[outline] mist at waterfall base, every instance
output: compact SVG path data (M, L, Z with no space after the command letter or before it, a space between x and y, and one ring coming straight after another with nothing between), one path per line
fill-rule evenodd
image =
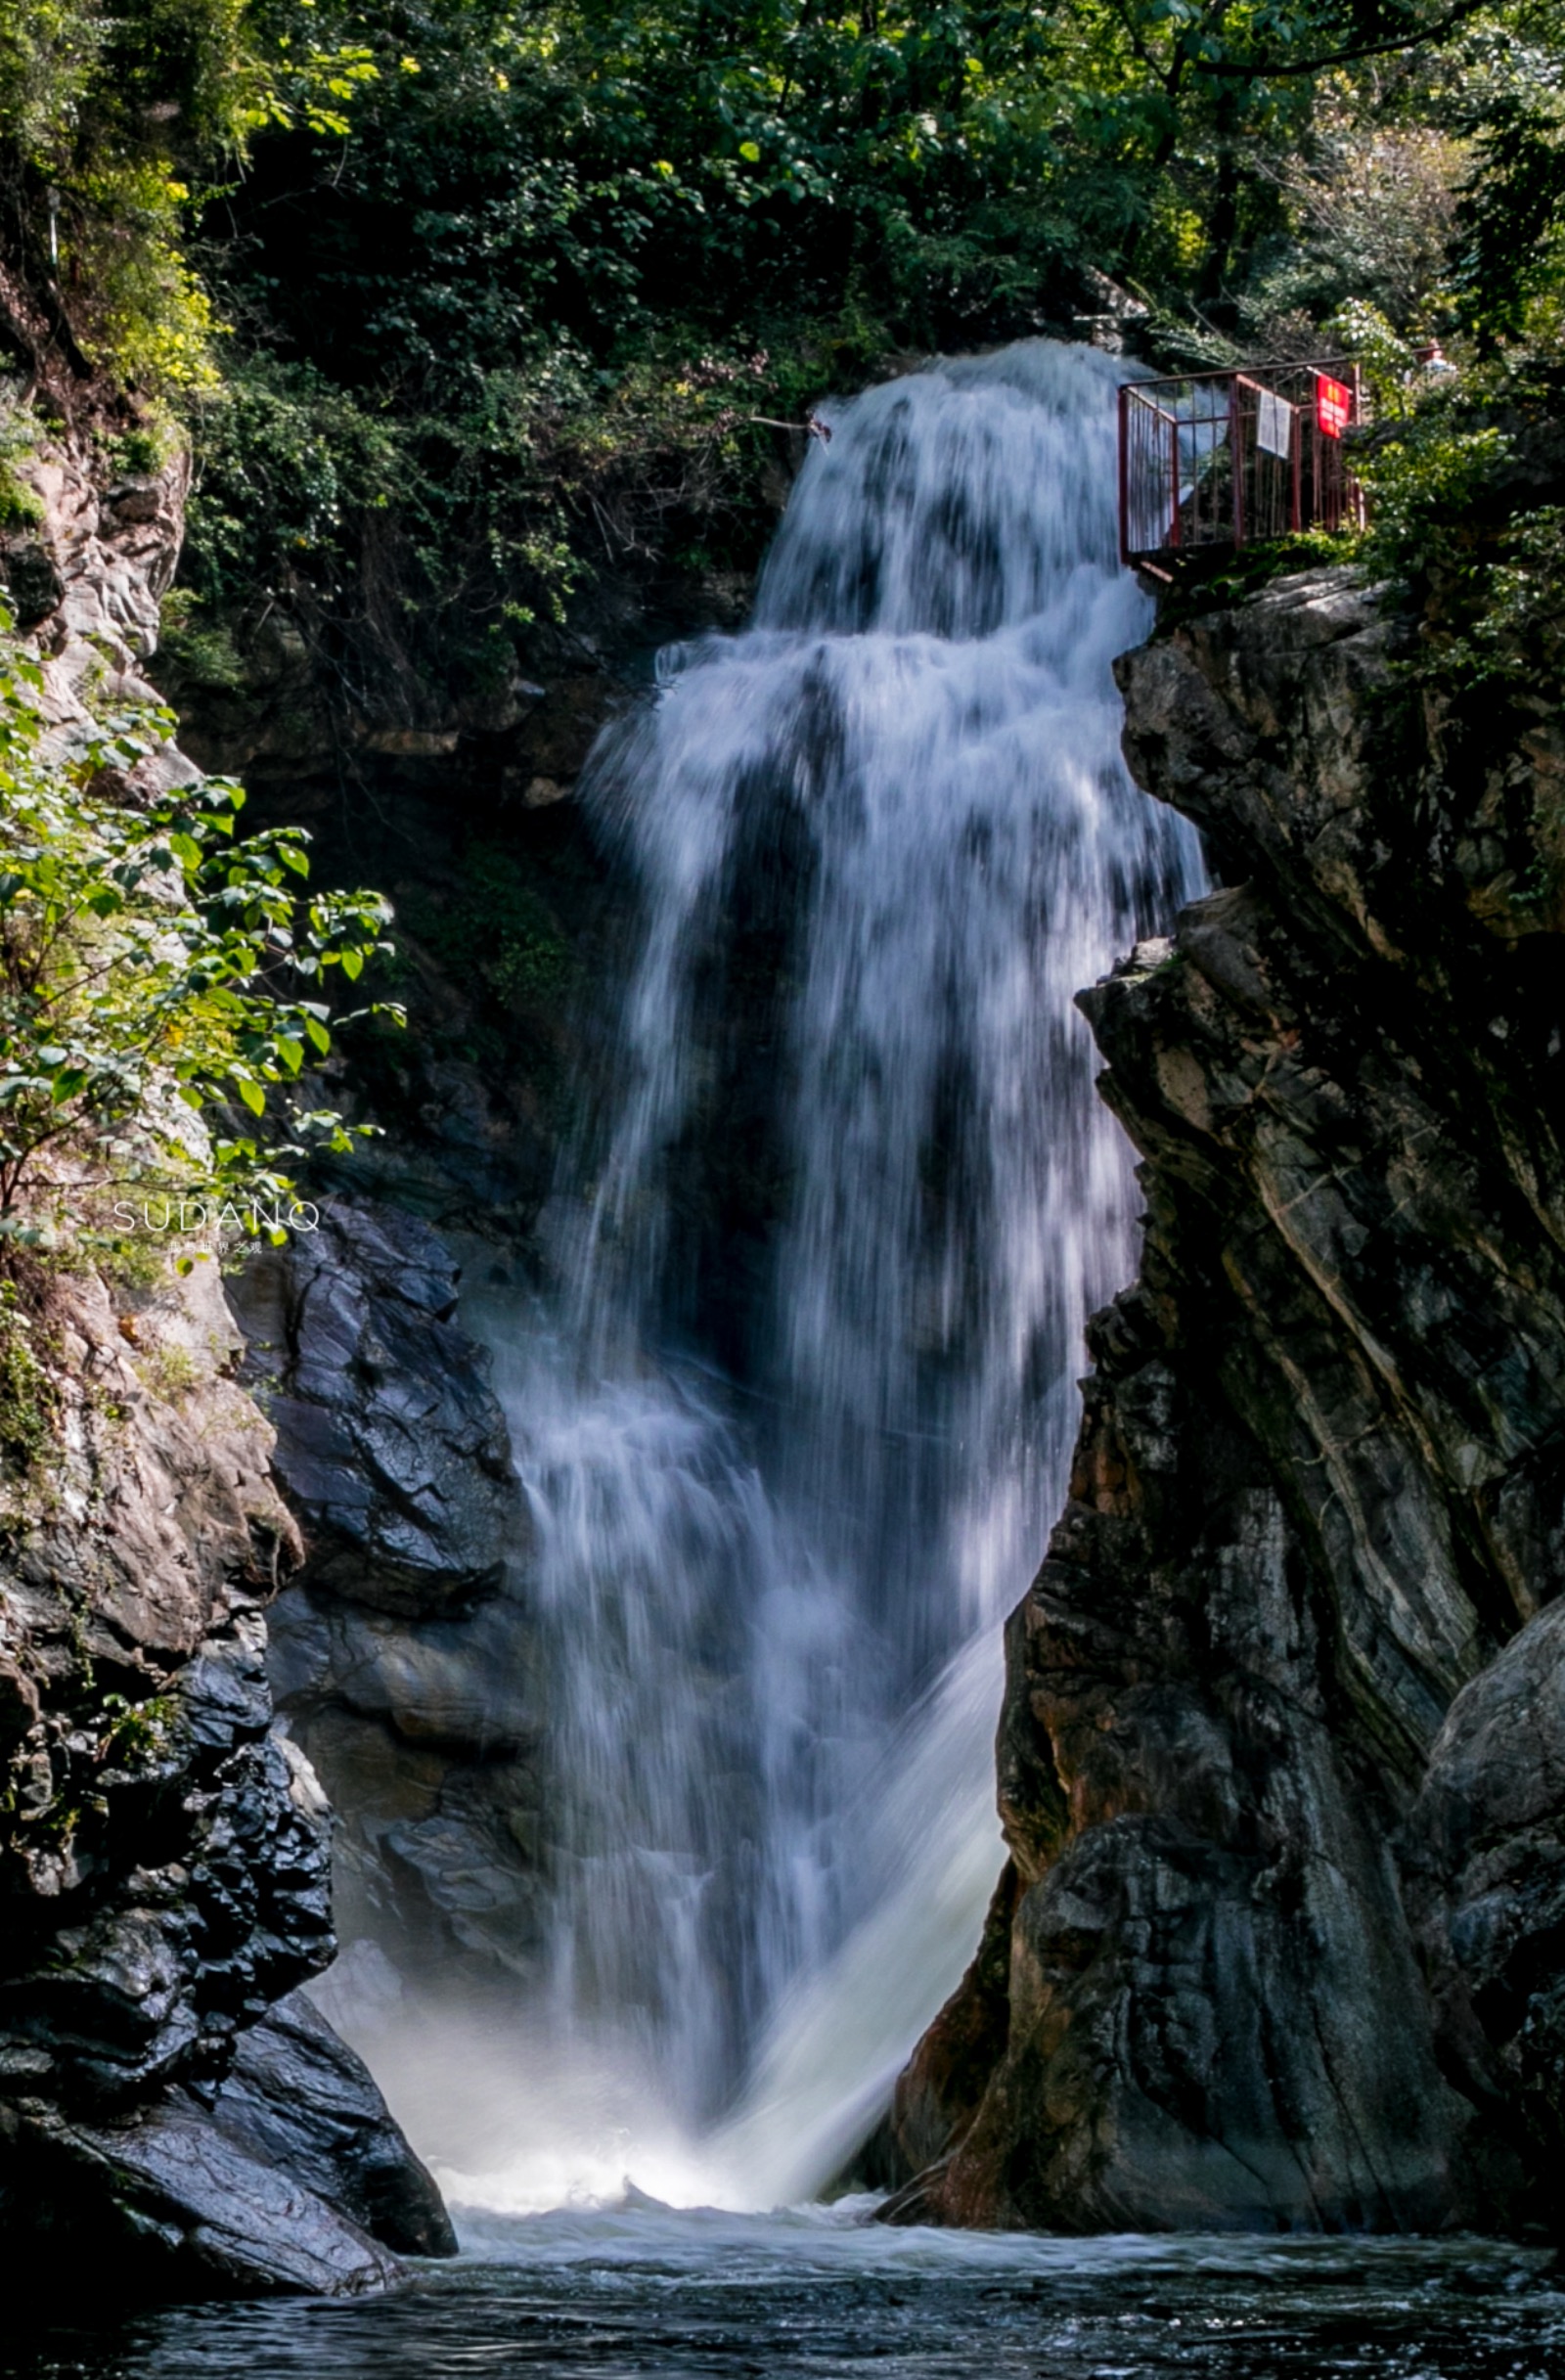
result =
M557 1289L536 1300L474 1293L466 1320L491 1346L538 1537L519 1601L541 1670L553 1832L543 1952L503 2031L425 2014L402 2048L337 2003L454 2201L513 2213L640 2191L672 2205L778 2206L820 2191L873 2126L908 2050L962 1974L1003 1862L992 1774L1003 1621L1035 1568L1064 1486L1086 1316L1134 1273L1137 1200L1129 1150L1094 1091L1095 1052L1072 999L1199 885L1194 835L1128 780L1110 660L1146 634L1150 609L1115 556L1115 363L1042 340L906 377L825 412L763 575L751 628L663 654L658 693L601 741L583 793L637 912L603 1100L573 1145L543 1223Z

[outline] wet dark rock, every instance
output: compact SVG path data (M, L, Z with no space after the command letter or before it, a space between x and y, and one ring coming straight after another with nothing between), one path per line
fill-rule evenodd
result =
M1420 1920L1419 1939L1435 2000L1438 2049L1456 2083L1492 2119L1493 2186L1513 2223L1565 2231L1565 2166L1559 2154L1565 2132L1565 1603L1555 1603L1530 1624L1455 1700L1434 1745L1424 1785L1407 1830L1408 1900Z
M1008 1635L999 1799L1017 1881L1014 1909L913 2058L887 2128L900 2217L1067 2228L1401 2228L1552 2221L1565 2147L1565 1769L1560 1629L1544 1610L1565 1583L1565 1175L1558 920L1521 892L1546 861L1553 815L1543 782L1471 832L1489 792L1449 777L1438 705L1396 715L1387 673L1403 632L1348 572L1315 572L1184 623L1122 661L1127 751L1141 782L1203 825L1230 880L1082 1000L1109 1067L1101 1087L1145 1159L1146 1237L1140 1282L1096 1320L1069 1502ZM1528 763L1498 749L1485 762L1498 782Z
M87 2273L98 2304L110 2297L198 2299L278 2293L351 2297L384 2290L402 2277L396 2260L335 2207L267 2158L256 2156L213 2123L197 2103L178 2091L128 2122L96 2126L67 2121L51 2109L25 2104L0 2115L0 2209L8 2296L13 2304L47 2294L66 2304Z
M265 1473L269 1433L226 1372L232 1333L209 1267L149 1301L132 1325L141 1348L179 1348L185 1359L177 1404L148 1393L102 1287L80 1279L58 1294L53 1316L63 1440L48 1476L18 1488L0 1570L0 1614L20 1683L11 1695L11 1797L0 1839L5 1946L0 1961L0 2069L48 2078L47 2090L80 2109L118 2111L163 2084L221 2065L235 2031L331 1956L325 1806L301 1759L271 1737L262 1603L280 1566L297 1556L292 1526Z
M455 2254L457 2242L436 2186L392 2121L369 2070L301 1992L280 2001L242 2037L212 2107L213 2122L228 2138L252 2151L263 2163L304 2184L371 2236L399 2254L441 2257Z
M272 1673L277 1701L340 1813L334 1849L334 1921L345 1946L374 1946L398 1975L444 1998L459 1984L467 1998L498 1993L497 2016L513 2005L516 1976L536 1974L542 1955L543 1848L549 1829L542 1708L533 1670L531 1623L524 1606L502 1594L465 1619L409 1623L305 1591L285 1594L273 1614Z
M226 1370L234 1351L213 1267L144 1300L125 1335L98 1283L77 1278L52 1309L65 1436L47 1482L12 1489L0 1602L6 1637L8 1804L0 1841L0 2256L13 2301L32 2302L85 2265L101 2292L150 2296L381 2288L397 2275L390 2245L440 2254L450 2247L436 2198L358 2060L292 2000L260 2040L272 2006L332 1958L329 1812L306 1759L273 1730L262 1600L297 1542L264 1470L270 1433ZM129 1348L182 1348L177 1405L148 1393L130 1359ZM265 2094L286 2085L292 2096L293 2143L268 2142Z
M277 1436L276 1470L307 1533L303 1579L316 1588L382 1611L418 1618L464 1607L493 1590L527 1539L526 1507L514 1475L503 1415L488 1384L483 1354L454 1324L458 1268L431 1231L413 1217L338 1205L324 1214L319 1232L255 1257L236 1287L234 1303L251 1346L246 1377L261 1385Z
M453 1322L459 1269L434 1233L407 1215L341 1207L290 1250L259 1258L240 1285L237 1304L250 1337L250 1369L279 1383L267 1409L280 1433L276 1467L308 1533L308 1560L271 1611L270 1680L278 1708L341 1814L335 1844L334 1919L345 1945L371 1949L409 1983L512 2002L516 1976L534 1974L541 1956L542 1724L527 1598L529 1525L502 1411L487 1381L487 1357Z

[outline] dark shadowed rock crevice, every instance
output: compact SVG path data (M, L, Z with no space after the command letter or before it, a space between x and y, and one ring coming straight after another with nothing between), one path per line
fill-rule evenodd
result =
M1208 830L1230 881L1081 1001L1109 1065L1101 1087L1141 1154L1148 1220L1140 1281L1091 1325L1092 1371L1067 1507L1010 1630L999 1756L1000 1806L1018 1882L1003 1994L992 1941L903 2076L888 2133L901 2216L1065 2228L1532 2226L1556 2221L1561 2094L1556 1882L1562 1789L1550 1762L1565 1501L1565 1178L1557 920L1528 896L1552 810L1448 781L1438 703L1397 710L1393 665L1404 629L1346 572L1284 580L1237 610L1198 613L1120 663L1128 753L1140 782ZM950 2046L964 2038L991 2045L982 2089ZM1497 785L1529 762L1495 749Z
M1556 2236L1565 2228L1565 2166L1559 2154L1565 2128L1565 1604L1556 1602L1535 1619L1454 1701L1432 1750L1423 1787L1405 1834L1406 1895L1433 2001L1438 2052L1453 2084L1487 2119L1483 2142L1499 2193L1530 2178L1527 2209Z

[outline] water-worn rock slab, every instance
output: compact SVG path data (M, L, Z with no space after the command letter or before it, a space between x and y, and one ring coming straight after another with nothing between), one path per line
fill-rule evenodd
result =
M456 2253L457 2242L437 2188L393 2123L369 2070L302 1993L294 1992L274 2006L263 2020L240 2037L235 2057L212 2105L212 2121L227 2136L278 2171L304 2184L372 2237L399 2254L441 2257Z
M210 2120L204 2109L176 2092L132 2121L91 2126L24 2107L11 2115L0 2140L0 2200L12 2284L36 2292L67 2290L85 2269L98 2291L129 2296L193 2299L276 2293L356 2296L384 2290L400 2278L398 2262L345 2215L267 2158L253 2154Z

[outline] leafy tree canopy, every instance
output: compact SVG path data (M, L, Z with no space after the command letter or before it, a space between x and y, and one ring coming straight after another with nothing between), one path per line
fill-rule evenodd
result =
M331 638L343 679L502 676L599 559L657 545L720 563L750 561L762 524L754 490L772 418L900 349L996 339L1092 311L1090 268L1139 294L1171 360L1315 347L1347 306L1371 307L1393 337L1465 337L1477 352L1558 343L1565 264L1565 34L1554 0L0 0L0 200L7 246L87 352L193 420L203 466L192 517L191 587L225 616L278 603Z

